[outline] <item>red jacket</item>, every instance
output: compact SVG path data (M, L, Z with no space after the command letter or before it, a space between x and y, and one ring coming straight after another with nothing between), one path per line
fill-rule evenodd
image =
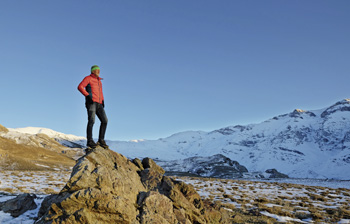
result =
M102 88L102 81L101 83L102 78L98 77L93 74L89 74L91 75L85 77L80 84L79 83L78 90L85 96L91 95L93 101L98 103L102 104L104 100Z

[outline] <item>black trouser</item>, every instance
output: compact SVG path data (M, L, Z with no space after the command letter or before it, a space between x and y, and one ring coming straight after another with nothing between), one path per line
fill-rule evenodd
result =
M93 130L93 126L95 122L95 115L97 115L97 116L101 122L100 128L99 131L99 140L104 140L108 121L104 108L101 104L94 102L90 103L87 103L86 106L88 114L87 134L87 140L91 140L93 139L92 134Z

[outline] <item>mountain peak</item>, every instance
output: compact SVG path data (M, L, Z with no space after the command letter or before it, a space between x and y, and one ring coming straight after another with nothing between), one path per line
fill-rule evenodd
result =
M302 113L307 111L300 109L299 109L295 109L294 112Z
M296 109L291 113L288 115L291 117L295 117L293 118L299 117L303 117L301 116L305 114L310 116L312 117L316 117L316 115L312 112L300 109Z

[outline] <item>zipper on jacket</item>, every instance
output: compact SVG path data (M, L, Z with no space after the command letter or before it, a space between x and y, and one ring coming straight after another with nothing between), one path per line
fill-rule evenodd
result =
M101 93L100 80L98 79L99 93L99 103L101 104L102 104L101 100ZM100 102L101 102L101 103L100 103Z

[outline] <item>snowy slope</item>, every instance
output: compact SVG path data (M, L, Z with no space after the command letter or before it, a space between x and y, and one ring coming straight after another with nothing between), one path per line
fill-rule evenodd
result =
M261 172L273 168L292 177L301 178L323 178L350 179L350 100L346 99L324 109L311 111L297 110L290 113L278 116L258 124L231 126L210 132L193 131L178 133L164 139L134 142L115 142L109 141L110 147L121 153L130 157L149 157L168 161L178 159L183 159L194 156L211 156L217 154L221 154L244 165L251 172Z

